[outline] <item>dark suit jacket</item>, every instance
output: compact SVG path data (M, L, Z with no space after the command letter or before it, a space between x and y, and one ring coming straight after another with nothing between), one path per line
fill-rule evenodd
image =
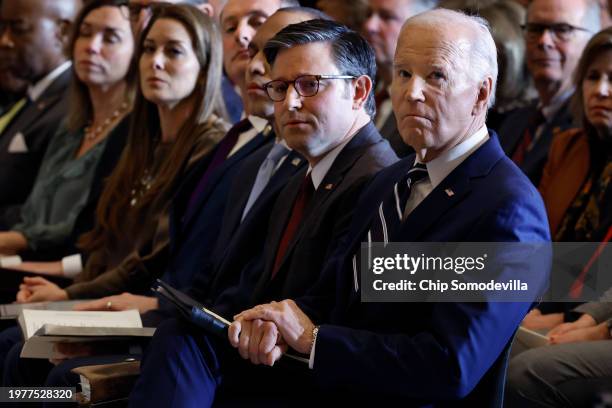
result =
M397 125L397 120L393 112L391 112L380 130L380 134L381 134L383 138L387 139L391 146L391 147L400 158L406 157L410 154L414 153L414 149L408 145L404 143L399 133Z
M545 124L540 137L531 150L527 153L523 162L519 167L525 172L534 185L538 186L541 178L543 168L546 162L551 143L556 134L574 126L568 100L559 110L555 115L551 121ZM510 114L502 123L499 130L499 138L503 149L510 158L518 147L531 118L537 113L537 103L530 106L518 109Z
M529 308L528 303L361 303L359 274L353 272L352 259L366 235L382 199L392 192L394 184L409 170L415 160L412 156L379 173L364 192L357 205L349 232L336 256L329 260L324 276L312 293L296 302L320 325L315 348L314 373L317 382L322 388L333 387L337 390L350 389L355 399L361 394L374 394L386 398L398 397L406 404L411 401L430 402L463 398L471 391L504 349ZM504 154L494 133L491 138L447 176L408 217L388 240L398 242L540 242L549 240L545 209L538 193L529 181ZM503 281L514 276L514 272L537 260L520 258L503 270L499 280ZM548 278L543 270L541 280ZM454 195L447 194L446 189L452 190Z
M53 81L49 86L40 96L36 102L29 102L13 120L0 136L0 215L7 211L15 215L17 213L9 207L22 204L27 198L37 175L39 167L49 142L64 119L67 112L68 103L66 91L72 74L70 68ZM8 151L11 141L19 134L23 135L28 151L23 153L12 153Z
M292 207L305 175L306 169L295 176L278 197L272 213L265 250L265 270L259 272L260 277L251 300L252 304L302 295L318 278L330 249L348 226L352 215L352 204L356 201L363 186L374 174L397 161L397 157L387 142L380 135L373 124L369 123L360 130L338 155L318 188L309 204L299 229L288 247L275 277L271 279L272 271L278 246L291 213Z
M196 298L207 304L220 303L225 307L214 309L220 313L230 315L230 310L236 310L232 305L242 305L249 297L248 288L254 285L239 284L241 275L250 276L249 270L262 270L263 252L267 234L270 216L277 196L293 175L305 167L306 161L298 153L291 151L276 171L241 223L242 214L254 183L260 166L273 146L269 144L261 148L246 159L239 171L240 177L235 179L228 197L228 203L233 203L226 208L214 253L208 266L202 268L190 292ZM221 294L222 300L218 300ZM208 280L211 284L207 285Z
M194 208L187 208L192 194L215 154L216 149L206 156L187 174L183 183L178 189L172 203L170 214L170 257L167 269L162 279L176 287L184 289L191 286L197 273L203 266L208 264L220 231L224 212L227 205L235 205L228 201L228 195L235 177L239 175L240 166L248 156L273 140L269 135L265 136L260 133L226 160L212 172L204 189L195 200Z

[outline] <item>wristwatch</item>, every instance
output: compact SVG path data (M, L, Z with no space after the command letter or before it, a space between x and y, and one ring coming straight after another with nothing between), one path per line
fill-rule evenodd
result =
M312 341L310 351L312 354L312 350L315 345L318 333L320 326L314 326L312 332Z

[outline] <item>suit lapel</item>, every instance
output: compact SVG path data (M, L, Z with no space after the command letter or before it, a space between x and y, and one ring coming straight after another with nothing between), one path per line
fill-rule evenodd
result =
M211 173L210 178L201 194L196 198L194 204L188 209L183 222L185 229L187 229L195 215L198 214L201 207L206 201L214 190L217 184L222 180L225 173L233 166L270 139L259 133L254 138L228 158L215 169Z
M59 100L64 95L72 74L71 69L68 69L52 82L49 86L40 96L35 102L28 99L26 106L21 111L13 120L2 134L8 136L3 139L10 141L18 130L25 136L27 135L29 126L36 123L37 119L52 106L59 102Z
M295 151L291 151L287 156L281 165L274 174L258 198L253 204L245 220L252 214L257 214L262 205L266 205L272 195L276 195L278 191L287 185L288 180L301 170L306 163L305 159ZM248 198L248 194L241 203L241 215Z
M537 114L537 103L533 103L529 106L521 109L521 113L511 114L512 118L516 117L521 119L516 125L513 130L502 135L501 143L504 150L511 157L518 146L532 117Z
M471 180L488 174L496 163L505 156L495 132L489 131L490 139L468 157L456 168L419 204L402 224L399 231L389 240L395 242L425 242L429 240L427 232L436 222L467 198L471 190ZM368 193L368 197L380 197L388 193L396 181L400 179L414 160L413 155L396 165L389 177L383 177L391 180L377 180L380 184ZM361 211L352 219L356 220L368 219L367 223L362 221L356 229L351 228L351 236L355 237L349 248L353 248L351 256L360 250L360 243L368 240L364 238L372 221L373 213L380 203L379 198L375 206L369 204L367 213ZM341 280L344 292L351 293L351 298L347 305L347 309L353 305L360 302L360 291L352 290L353 274L344 274ZM361 287L360 274L357 272L358 287Z
M354 164L363 154L366 148L381 139L374 125L369 123L353 137L353 138L342 150L338 155L317 189L311 202L306 210L304 221L289 245L279 266L279 271L275 278L283 274L283 267L285 263L290 256L296 244L309 229L305 226L309 225L310 218L310 214L316 214L329 198L335 191Z

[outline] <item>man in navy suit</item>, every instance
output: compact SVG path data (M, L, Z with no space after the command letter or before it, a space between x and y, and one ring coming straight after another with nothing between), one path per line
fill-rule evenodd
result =
M530 306L530 302L430 303L361 303L360 298L361 280L355 257L363 241L518 242L529 243L549 241L548 227L543 203L532 184L504 154L494 133L486 131L485 122L486 112L493 100L497 74L496 49L484 20L441 9L410 18L404 25L396 51L391 96L402 139L416 149L416 154L380 172L361 196L349 231L327 264L327 269L318 285L306 297L260 305L237 315L229 331L230 341L243 357L257 364L273 365L287 349L309 356L309 371L300 375L309 379L308 395L342 393L344 400L364 401L370 397L383 401L399 400L406 404L424 405L467 398L502 354ZM516 257L501 264L500 278L514 278L537 262L527 257ZM544 267L530 283L542 285L547 275ZM408 184L408 197L404 204L398 191ZM383 233L375 239L375 233L382 224ZM269 385L269 392L278 392L276 385Z
M396 161L397 157L389 145L376 130L370 119L375 111L372 89L375 66L373 51L364 39L356 33L333 21L317 19L287 26L266 43L264 53L272 68L272 80L264 87L274 103L275 125L288 145L302 154L308 162L308 168L296 174L276 200L269 226L264 253L265 267L252 270L249 275L242 274L238 289L255 286L248 294L266 301L304 294L317 280L327 255L348 226L354 204L362 187L375 173ZM210 377L198 375L201 369L216 375L221 373L207 368L211 365L232 372L221 385L234 396L235 380L241 382L242 374L253 367L241 361L225 338L220 342L174 320L161 325L143 361L141 378L132 395L132 404L141 406L160 405L187 406L193 404L211 404L217 392L217 382L191 387L193 379L208 381ZM172 390L163 401L153 397L149 390L164 388ZM266 373L254 373L254 378L264 380ZM230 296L229 303L236 303L236 299Z

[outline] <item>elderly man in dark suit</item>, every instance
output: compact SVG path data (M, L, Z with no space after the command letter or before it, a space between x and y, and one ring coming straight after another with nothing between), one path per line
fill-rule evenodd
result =
M539 183L554 134L574 126L569 104L570 97L573 93L572 76L581 54L590 37L600 30L600 10L597 0L578 0L574 1L552 0L534 0L528 5L527 20L524 28L526 43L526 61L539 97L531 106L519 109L508 116L501 125L499 131L500 141L504 150L537 187Z
M251 297L260 301L302 295L318 279L327 255L347 226L351 216L351 204L355 202L363 185L374 173L397 160L389 145L376 130L370 119L375 110L371 84L375 73L374 55L369 45L356 33L337 23L324 20L313 20L285 27L267 43L264 52L272 67L272 81L266 85L267 93L275 103L275 124L284 140L307 159L309 166L293 178L279 196L274 209L266 242L264 270L241 279L241 283L259 281ZM199 333L171 319L160 327L143 361L143 373L130 399L134 406L168 405L181 406L209 406L215 398L217 384L191 387L193 378L207 380L198 373L209 368L212 361L203 361L201 356L206 355L220 362L214 365L229 375L223 386L232 389L251 366L241 361L227 343ZM162 388L172 390L163 401L152 396L149 390ZM255 373L254 380L264 380L264 373ZM187 375L176 375L177 370Z
M309 371L300 374L309 380L308 395L324 396L341 392L345 403L362 403L369 399L407 405L431 405L445 402L451 406L478 406L484 402L472 393L489 371L499 369L497 363L530 306L530 302L367 303L361 302L362 284L358 258L361 242L494 242L543 243L549 240L545 209L536 189L503 152L495 134L485 128L486 111L492 102L497 74L496 49L486 23L478 18L440 9L412 17L403 27L395 56L392 100L402 137L417 153L380 172L361 195L350 228L331 258L319 284L305 297L260 305L237 315L229 331L230 340L244 358L266 365L273 365L288 348L309 356ZM497 280L513 279L526 272L535 287L542 287L547 277L548 260L541 262L528 250L520 256L497 260ZM276 393L276 385L267 388Z
M26 98L21 102L18 110L0 133L0 228L8 228L18 220L18 210L14 207L21 205L28 196L33 184L48 143L66 114L67 100L66 90L71 76L70 64L64 52L71 24L80 8L82 0L63 0L51 2L42 0L25 0L21 1L3 1L0 16L4 24L0 36L0 47L12 74L30 84Z

